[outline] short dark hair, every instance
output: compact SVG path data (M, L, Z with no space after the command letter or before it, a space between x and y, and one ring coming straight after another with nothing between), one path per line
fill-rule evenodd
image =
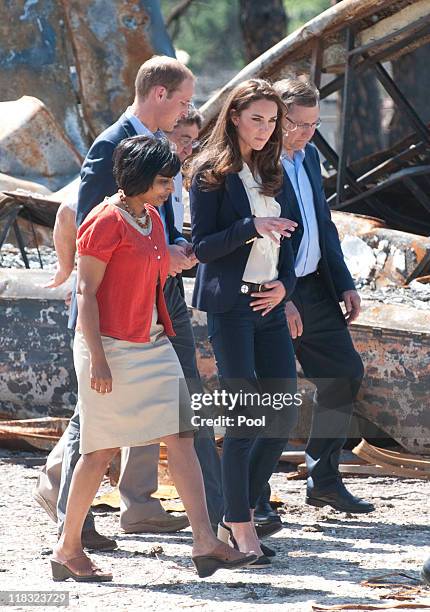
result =
M113 175L119 188L123 190L126 196L135 196L148 191L152 186L157 175L168 177L174 177L180 170L181 164L178 156L172 149L167 139L158 139L151 137L138 135L122 140L115 149L113 156Z
M191 125L196 124L199 131L201 130L203 122L203 117L201 113L194 109L189 111L187 116L179 119L176 123L175 127L182 125Z
M313 107L319 104L320 96L318 89L312 82L303 80L296 78L286 78L273 84L274 88L286 106L288 111L293 104L306 107Z

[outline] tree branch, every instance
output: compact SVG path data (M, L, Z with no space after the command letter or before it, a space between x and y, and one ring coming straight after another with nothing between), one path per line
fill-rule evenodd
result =
M165 24L167 28L176 20L180 18L184 14L191 4L192 4L193 0L183 0L175 7L174 7L165 20Z

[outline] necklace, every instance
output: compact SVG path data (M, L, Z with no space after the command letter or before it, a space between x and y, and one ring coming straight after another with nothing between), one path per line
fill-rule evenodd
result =
M151 217L145 209L142 217L138 217L135 212L131 209L127 203L126 198L124 192L121 188L118 193L120 200L125 210L130 214L137 224L140 227L144 230L147 230L149 228L151 221Z

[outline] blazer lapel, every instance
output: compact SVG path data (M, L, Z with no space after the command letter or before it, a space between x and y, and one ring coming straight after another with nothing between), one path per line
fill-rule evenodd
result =
M226 175L225 187L233 206L240 218L252 217L252 214L248 197L242 182L237 173L233 174Z
M320 198L320 192L315 171L310 164L306 154L303 163L304 167L309 179L311 186L313 194L314 205L317 222L318 226L319 234L320 241L322 241L324 234L324 229L322 225L321 205Z
M169 237L169 244L172 244L174 242L173 237L174 217L174 213L172 203L172 199L171 194L163 204L163 208L165 212L165 220L168 233Z
M301 226L303 225L303 221L300 209L295 192L289 177L284 167L283 169L284 177L283 186L284 200L285 198L287 209L287 218L290 218L295 221Z

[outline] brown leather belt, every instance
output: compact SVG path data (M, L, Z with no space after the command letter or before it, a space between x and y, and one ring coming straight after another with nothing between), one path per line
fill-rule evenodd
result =
M252 293L267 291L268 289L264 287L264 284L251 283L249 282L241 281L239 293L246 295L250 295Z

